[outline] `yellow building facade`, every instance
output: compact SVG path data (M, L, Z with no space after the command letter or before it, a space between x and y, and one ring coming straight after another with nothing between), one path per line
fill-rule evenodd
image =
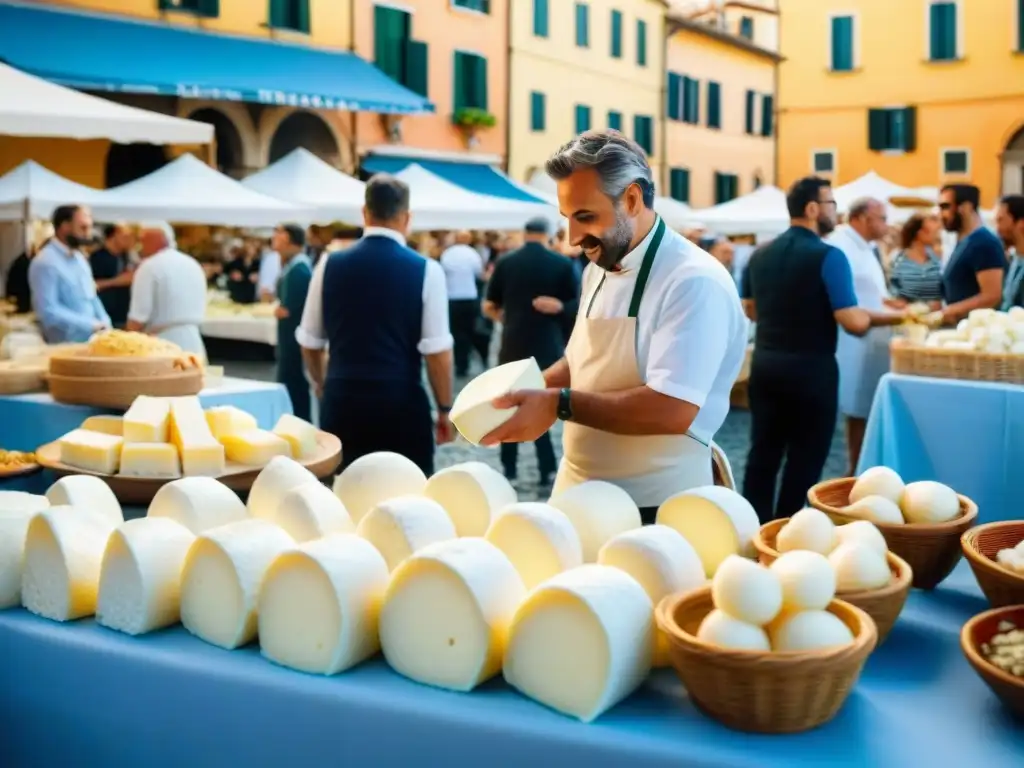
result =
M637 140L647 151L657 180L661 180L665 148L662 129L664 76L664 19L667 4L660 0L512 0L510 14L509 156L508 175L518 182L527 182L559 146L583 130L614 128Z
M779 117L779 178L783 185L814 172L844 184L871 170L901 185L916 187L968 181L981 187L984 206L991 206L1000 194L1024 191L1024 0L901 0L897 2L851 2L847 0L781 0Z

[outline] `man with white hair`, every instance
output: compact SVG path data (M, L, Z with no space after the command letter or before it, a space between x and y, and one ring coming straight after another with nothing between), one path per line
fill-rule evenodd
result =
M199 328L205 314L206 302L206 278L203 269L194 258L177 250L174 232L167 222L148 222L140 225L139 239L142 262L136 271L132 286L127 329L146 332L176 344L186 351L205 359L205 349Z

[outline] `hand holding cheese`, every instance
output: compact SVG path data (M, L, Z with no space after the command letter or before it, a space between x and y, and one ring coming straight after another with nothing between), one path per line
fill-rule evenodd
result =
M835 525L823 512L813 508L806 508L795 513L779 532L776 538L776 549L780 552L787 552L797 550L804 550L826 555L835 547Z
M578 534L565 514L549 505L537 502L520 502L507 507L500 512L487 531L485 538L505 553L516 569L528 591L554 575L583 564L582 549Z
M21 585L24 563L24 553L27 530L31 519L36 513L49 507L49 501L44 497L16 491L0 491L0 609L18 606L21 602Z
M641 528L642 522L638 507L628 493L619 486L603 481L588 481L571 487L551 498L548 503L566 514L578 533L583 549L584 563L597 563L600 549L613 538L623 532Z
M124 522L123 512L119 502L110 487L100 478L88 475L72 475L59 478L46 492L46 496L51 506L73 506L91 511L104 517L112 529Z
M357 534L375 546L387 562L389 572L393 571L405 560L417 551L429 545L457 538L455 528L443 507L433 500L420 496L406 495L381 502L361 519L356 529Z
M512 362L489 369L472 380L462 389L454 401L450 415L451 420L461 435L472 444L479 445L485 437L510 419L515 414L516 408L496 409L492 403L495 399L519 390L530 389L543 389L545 385L544 376L535 359L531 358Z
M197 536L210 529L248 518L245 505L234 491L215 479L208 477L188 477L165 484L154 495L147 512L148 518L168 518L180 524Z
M720 486L707 486L680 493L670 498L659 507L656 522L674 528L694 546L701 558L708 578L713 577L721 564L729 557L735 555L752 555L754 551L752 541L760 526L756 512L748 501L735 491Z
M284 495L293 488L312 482L319 482L313 473L290 458L283 456L277 456L270 460L255 480L248 496L247 508L251 517L274 521Z
M509 505L518 502L516 491L505 477L496 470L482 462L474 461L458 464L441 470L428 479L423 494L437 502L445 509L454 524L458 536L483 536L499 511Z
M343 504L333 492L319 481L313 481L297 486L288 491L281 499L274 517L271 521L282 527L296 542L301 543L321 538L330 534L354 532L355 527Z
M359 458L346 468L334 481L333 491L340 499L356 524L379 503L398 496L422 494L428 480L422 470L407 457L391 452L375 452Z

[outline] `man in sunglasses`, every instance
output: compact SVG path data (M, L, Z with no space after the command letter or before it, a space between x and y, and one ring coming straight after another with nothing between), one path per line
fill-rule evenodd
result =
M943 289L946 305L942 312L943 324L952 325L968 315L971 310L982 308L999 308L1002 302L1003 278L1008 265L1000 239L984 226L979 212L980 192L978 187L966 184L954 184L943 187L940 193L940 217L945 229L958 235L957 246L946 263L943 276Z

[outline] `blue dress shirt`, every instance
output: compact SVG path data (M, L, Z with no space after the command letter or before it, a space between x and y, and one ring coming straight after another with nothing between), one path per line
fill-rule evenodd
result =
M32 260L29 269L29 282L31 289L33 309L48 343L85 342L92 336L98 323L110 327L111 320L97 295L94 279L87 259L79 251L73 251L56 239L52 239Z

